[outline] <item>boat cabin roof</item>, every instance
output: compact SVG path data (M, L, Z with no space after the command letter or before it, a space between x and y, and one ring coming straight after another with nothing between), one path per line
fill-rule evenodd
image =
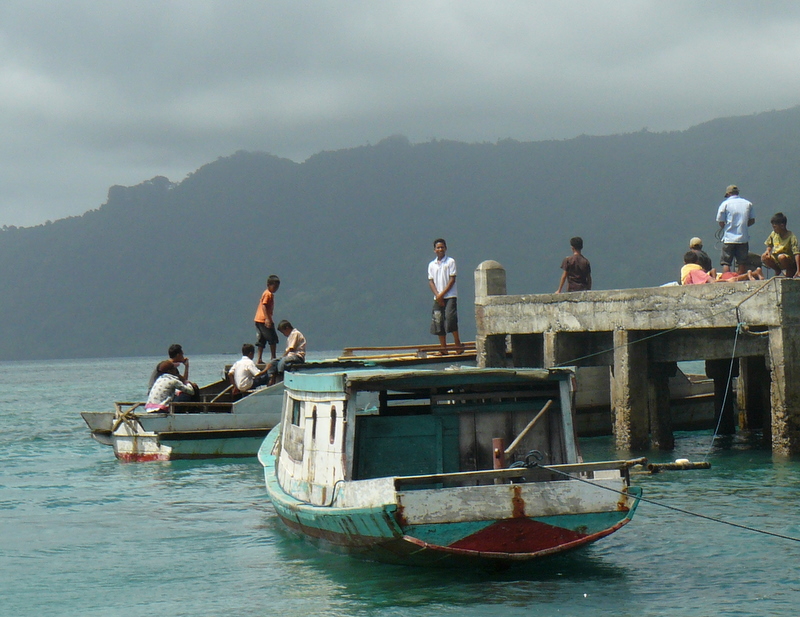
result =
M481 368L466 366L456 366L443 369L439 366L422 365L391 368L364 365L347 367L310 367L301 371L286 373L284 384L287 389L299 392L320 393L346 392L359 390L366 391L411 391L467 387L517 386L551 388L554 382L569 379L573 374L573 370L565 368L543 369L525 369Z

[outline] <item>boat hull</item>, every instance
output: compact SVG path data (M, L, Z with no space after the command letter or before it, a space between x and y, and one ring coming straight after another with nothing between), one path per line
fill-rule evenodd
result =
M254 457L261 443L268 432L269 428L210 431L188 431L180 433L151 433L140 430L130 430L126 428L113 433L111 441L117 459L127 462L142 462L190 459L225 458Z
M81 414L95 440L104 445L112 446L117 459L128 462L166 461L184 459L254 457L270 429L280 421L283 388L280 384L253 393L215 411L167 413L146 413L138 406L125 410L121 408L128 404L118 404L118 412L85 412Z
M377 561L413 565L507 564L527 561L580 548L613 533L631 520L639 501L640 489L627 488L621 495L615 491L623 486L621 481L602 480L595 486L572 481L493 485L444 489L396 491L381 504L346 507L312 505L292 497L280 485L276 471L277 457L272 453L279 431L276 427L265 440L258 455L264 467L267 491L278 515L288 528L322 547ZM340 492L331 496L331 503L348 503L344 485Z

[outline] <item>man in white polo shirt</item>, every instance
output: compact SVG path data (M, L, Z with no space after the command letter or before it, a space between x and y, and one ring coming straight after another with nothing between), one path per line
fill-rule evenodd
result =
M452 332L456 353L463 353L463 347L459 339L457 309L456 264L454 258L446 256L447 245L444 239L439 238L434 241L434 251L437 257L428 265L428 278L430 288L434 295L434 302L432 312L431 334L438 335L443 354L446 353L446 334Z

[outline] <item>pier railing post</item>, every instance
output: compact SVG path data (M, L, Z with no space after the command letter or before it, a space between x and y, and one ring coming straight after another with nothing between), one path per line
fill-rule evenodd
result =
M475 288L476 347L477 364L481 367L495 367L506 366L506 335L488 335L484 318L484 309L487 299L491 296L506 295L506 272L502 265L492 259L480 263L474 272Z

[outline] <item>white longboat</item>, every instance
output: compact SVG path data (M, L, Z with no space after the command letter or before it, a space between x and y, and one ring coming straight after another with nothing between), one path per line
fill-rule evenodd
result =
M91 431L92 437L101 444L112 446L116 457L121 460L132 462L165 460L255 456L261 443L268 432L279 421L283 394L283 384L261 388L243 395L233 394L227 380L221 380L201 388L198 402L172 402L166 412L144 412L144 402L116 402L114 411L96 412L84 411L81 415Z
M280 420L284 388L283 383L261 388L243 395L233 393L227 380L223 379L201 388L198 402L172 402L166 412L144 412L144 402L115 402L113 411L85 411L81 413L95 440L102 444L112 446L116 457L128 462L226 457L255 457L265 436ZM427 345L384 347L347 347L339 358L311 363L305 366L392 365L399 366L416 362L436 363L458 361L472 363L475 357L475 342L467 342L458 355L442 355L439 345Z

